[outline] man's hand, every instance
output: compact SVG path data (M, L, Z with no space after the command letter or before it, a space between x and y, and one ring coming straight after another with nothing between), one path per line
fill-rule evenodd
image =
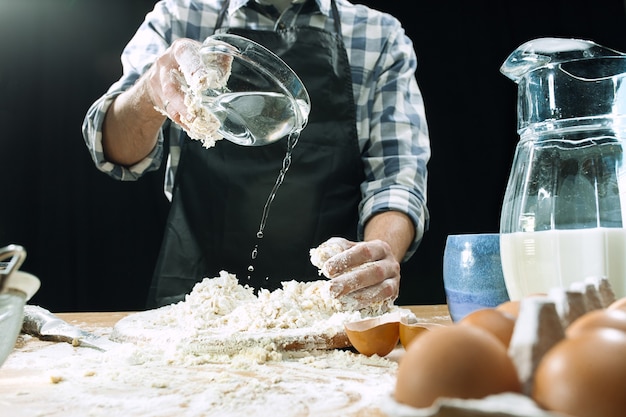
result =
M177 39L172 44L155 62L146 75L146 91L151 102L154 106L178 124L186 129L193 116L188 113L187 106L185 102L185 89L200 83L199 80L206 76L207 70L200 55L201 43L190 39Z
M364 242L353 242L340 238L332 238L320 246L330 245L341 252L332 255L323 265L322 271L331 281L330 291L337 297L348 296L357 302L357 308L362 308L378 302L396 299L399 293L400 271L400 266L393 254L390 247L385 241L375 240Z
M229 75L231 58L224 54L214 54L215 57L203 57L200 52L202 43L189 39L177 39L153 64L132 87L118 96L107 112L103 128L103 149L107 160L123 165L130 166L140 161L151 152L156 143L158 132L167 116L188 132L196 116L189 113L188 106L185 100L186 94L189 90L200 91L224 80Z

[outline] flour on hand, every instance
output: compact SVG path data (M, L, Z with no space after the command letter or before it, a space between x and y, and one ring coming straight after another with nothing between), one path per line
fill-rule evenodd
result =
M195 53L187 55L188 59L193 60L201 59L203 62L193 62L188 65L182 65L172 74L179 80L184 96L184 102L187 107L188 116L185 121L185 125L181 125L190 138L201 141L204 148L213 147L217 141L223 138L218 131L221 126L221 122L207 106L207 91L215 92L216 96L226 90L226 86L231 73L233 57L223 53L212 53L200 54L201 47L213 44L220 44L227 48L233 48L224 42L214 40L209 38L203 45L195 47ZM164 110L156 108L160 113L169 116Z
M333 257L347 249L345 246L344 240L339 238L331 238L317 247L310 249L310 261L319 271L319 275L323 275L330 279L329 273L325 267L326 262Z

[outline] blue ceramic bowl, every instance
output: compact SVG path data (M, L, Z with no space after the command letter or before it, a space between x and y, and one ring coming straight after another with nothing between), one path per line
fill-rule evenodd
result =
M460 320L466 315L478 309L493 307L509 300L504 280L500 256L500 247L499 234L493 233L486 234L471 234L451 235L447 237L443 260L443 277L448 306L452 320L456 322Z

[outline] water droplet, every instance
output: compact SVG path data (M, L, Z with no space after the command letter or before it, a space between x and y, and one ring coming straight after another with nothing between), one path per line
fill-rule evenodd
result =
M253 272L254 270L254 268L251 264L249 267L248 265L248 270L249 272ZM249 276L248 278L250 278Z

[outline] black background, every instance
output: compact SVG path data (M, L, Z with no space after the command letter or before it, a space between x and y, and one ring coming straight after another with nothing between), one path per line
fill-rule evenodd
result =
M151 173L138 182L116 182L95 169L82 139L81 126L87 108L122 74L118 55L155 2L151 0L0 0L0 247L14 242L27 248L28 257L22 269L39 276L43 285L32 301L55 311L96 311L142 309L160 243L167 204L162 192L162 172ZM428 202L431 213L431 227L416 255L404 267L399 304L427 304L444 302L441 268L443 248L447 234L498 231L501 202L517 139L515 112L516 86L498 72L509 53L526 40L546 36L586 38L616 49L626 51L626 16L622 0L533 0L529 1L483 0L370 0L359 2L393 14L401 20L417 51L419 63L417 76L425 100L433 153L429 168Z

